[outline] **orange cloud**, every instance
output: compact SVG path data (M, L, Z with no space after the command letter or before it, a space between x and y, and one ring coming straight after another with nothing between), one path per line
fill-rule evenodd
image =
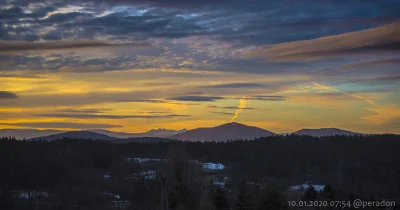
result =
M359 54L380 51L390 51L394 50L399 51L400 37L400 21L393 23L378 27L360 31L341 34L340 35L328 36L310 40L297 41L273 45L259 50L250 51L242 54L242 57L263 57L266 61L277 62L282 62L289 61L289 62L318 60L320 59L351 54Z
M366 116L361 119L363 119L371 123L372 124L382 124L389 121L400 117L400 109L398 106L391 104L387 104L389 105L385 105L377 107L372 107L368 109L374 113L373 115Z

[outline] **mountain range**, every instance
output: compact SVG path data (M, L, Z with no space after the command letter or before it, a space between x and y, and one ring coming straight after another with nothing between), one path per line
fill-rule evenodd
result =
M47 136L62 133L67 131L57 130L48 130L28 129L0 129L0 137L14 137L19 140L26 139L34 138L42 136Z
M128 138L147 137L152 137L167 138L173 135L187 131L186 129L178 130L172 130L160 128L158 129L152 129L146 132L142 133L135 133L115 132L101 129L97 129L89 130L90 131L101 134L107 135L111 137L122 138Z
M15 129L4 129L0 130L0 137L6 137L13 136L17 139L34 139L51 140L67 138L102 140L121 142L144 141L166 141L167 139L171 140L192 141L223 141L243 139L251 140L256 138L280 135L305 135L317 137L340 135L345 135L349 136L354 135L367 135L365 134L357 133L336 128L304 129L299 130L293 133L277 134L267 130L252 126L248 126L240 123L233 122L213 127L198 128L190 130L183 129L181 130L155 129L142 133L131 133L117 132L99 129L93 130L68 131L56 130Z
M93 133L101 134L105 135L109 137L121 138L125 139L126 138L151 137L166 138L179 133L187 131L186 129L178 130L172 130L160 128L158 129L153 129L143 133L133 133L117 132L100 129L85 130L77 131L53 130L49 130L27 129L0 129L0 137L14 137L19 140L36 138L40 137L53 136L57 134L61 134L66 133L69 135L75 135L75 133L81 134L85 136L89 133L85 132L81 133L79 132L85 131L89 131ZM101 136L96 136L99 137Z
M52 135L39 137L30 139L30 140L37 139L48 141L56 140L61 139L67 138L74 139L84 139L101 140L105 140L109 141L113 140L117 140L118 138L108 136L108 135L101 134L90 131L69 131L67 132L61 133Z

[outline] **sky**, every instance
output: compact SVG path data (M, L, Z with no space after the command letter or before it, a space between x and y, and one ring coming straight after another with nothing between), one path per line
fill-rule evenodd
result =
M152 129L189 129L215 126L233 121L263 128L278 133L295 131L304 128L325 128L332 127L366 133L400 133L400 1L392 0L158 0L0 0L0 128L21 128L74 130L79 129L103 129L125 132L142 132Z

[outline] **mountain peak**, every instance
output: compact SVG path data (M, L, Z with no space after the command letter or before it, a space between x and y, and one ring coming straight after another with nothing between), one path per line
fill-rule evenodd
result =
M200 141L226 141L231 140L246 139L250 140L261 137L271 136L276 134L266 130L260 128L239 123L235 122L231 122L214 127L208 128L199 128L191 130L172 136L171 138L179 140Z
M243 124L235 122L228 122L230 123L226 123L215 127L228 127L237 126L250 127L250 126Z

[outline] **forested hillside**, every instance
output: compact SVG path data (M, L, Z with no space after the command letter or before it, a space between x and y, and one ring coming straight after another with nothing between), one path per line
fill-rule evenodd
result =
M252 141L214 142L203 143L199 142L170 142L114 144L103 141L79 140L67 139L50 142L20 141L4 138L0 142L0 186L1 192L0 209L34 209L38 205L43 209L78 209L72 206L93 210L94 206L105 208L116 208L113 203L126 201L130 209L161 209L161 190L167 195L170 209L224 209L231 207L246 206L240 209L274 209L265 204L265 200L275 195L275 201L280 200L277 205L282 205L277 209L285 209L286 199L293 199L294 195L287 191L288 187L309 182L321 185L329 185L337 199L347 199L354 198L395 200L400 198L400 155L399 150L400 146L399 135L379 135L364 137L355 136L351 137L337 136L318 138L291 135L262 138ZM195 162L211 162L224 164L223 170L204 170ZM127 161L127 158L158 158L145 164L133 161ZM225 177L230 180L222 186L211 181L213 177ZM306 199L326 199L321 191L317 196ZM23 191L27 196L20 196Z

